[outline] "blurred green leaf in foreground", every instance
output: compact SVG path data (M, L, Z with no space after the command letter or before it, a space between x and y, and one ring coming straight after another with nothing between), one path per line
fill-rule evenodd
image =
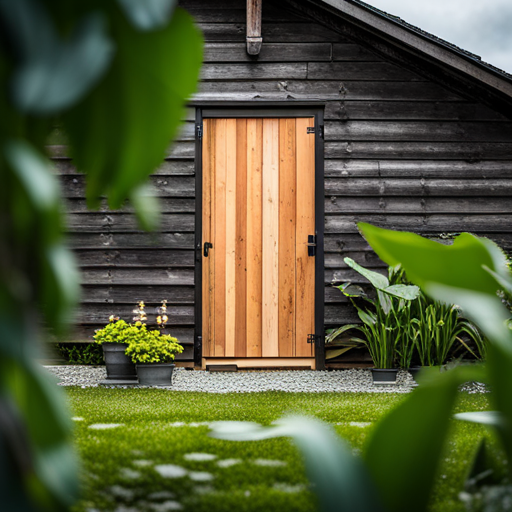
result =
M145 187L145 180L163 158L183 116L186 99L195 91L202 59L202 37L188 14L176 6L175 0L121 1L80 0L68 3L60 0L0 0L0 251L0 491L3 509L11 511L67 510L78 495L77 460L69 441L71 428L61 392L35 360L43 333L41 325L55 332L64 332L79 294L78 274L73 256L65 244L59 185L43 147L58 118L69 138L72 155L78 170L87 174L87 204L97 206L100 196L107 196L110 205L118 209L130 197L140 222L146 228L155 227L159 209Z

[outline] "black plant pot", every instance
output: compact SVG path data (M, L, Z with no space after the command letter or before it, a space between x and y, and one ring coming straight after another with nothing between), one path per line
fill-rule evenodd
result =
M384 384L395 383L398 370L397 368L389 369L382 369L372 368L371 370L372 374L373 382L377 384Z
M175 365L172 363L149 363L147 364L137 364L137 373L140 385L153 386L172 386L172 375Z
M107 373L107 380L129 380L137 381L137 375L135 365L125 353L126 348L128 347L128 343L120 343L108 342L102 344Z

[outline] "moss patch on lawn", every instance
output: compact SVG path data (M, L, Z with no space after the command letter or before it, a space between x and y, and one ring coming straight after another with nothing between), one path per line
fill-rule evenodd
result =
M208 437L208 422L225 420L252 421L266 425L288 413L299 413L314 416L331 424L340 435L350 443L356 452L361 451L376 421L404 399L405 395L329 393L310 394L277 392L223 395L151 389L68 388L68 395L75 420L75 441L83 462L83 499L74 507L74 512L84 512L90 509L105 511L166 511L170 510L219 511L316 511L315 497L309 490L300 455L288 439L274 439L256 442L227 442ZM457 496L466 471L466 464L486 430L480 426L454 422L454 429L433 499L433 510L465 510ZM456 412L489 409L487 396L462 394Z

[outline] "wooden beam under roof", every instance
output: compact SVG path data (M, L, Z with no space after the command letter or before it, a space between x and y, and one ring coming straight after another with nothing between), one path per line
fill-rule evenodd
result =
M250 55L258 55L261 49L262 43L261 29L262 7L262 0L247 0L247 18L246 31L247 53Z

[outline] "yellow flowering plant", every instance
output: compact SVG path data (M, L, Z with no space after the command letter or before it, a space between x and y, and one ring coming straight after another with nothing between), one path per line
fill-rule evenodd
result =
M134 326L138 333L128 340L129 345L125 352L131 358L134 363L170 363L175 359L175 354L183 352L183 346L179 344L178 340L172 336L163 334L157 330L149 330L146 325L140 322L136 322Z
M128 343L131 338L138 335L138 328L116 317L111 316L107 325L103 328L96 331L93 337L95 343L100 344L100 345L107 342L120 343Z

